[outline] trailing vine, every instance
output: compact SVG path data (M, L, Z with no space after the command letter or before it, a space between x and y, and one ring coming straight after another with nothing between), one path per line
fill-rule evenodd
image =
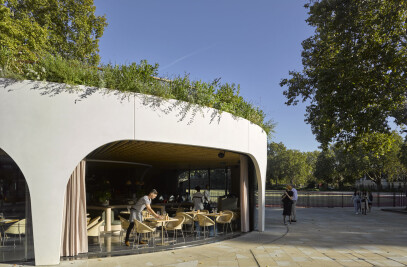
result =
M259 125L268 135L273 131L274 123L266 120L266 115L261 109L246 101L240 95L240 86L233 83L220 84L220 79L216 79L212 82L192 81L188 74L177 76L170 80L161 78L157 78L159 65L157 64L152 65L143 59L139 64L120 65L106 64L96 67L74 59L67 59L57 55L46 54L42 56L37 56L38 60L34 62L21 61L10 59L8 50L1 48L0 53L0 77L22 80L24 79L62 83L70 85L83 85L91 87L118 90L124 92L133 92L157 96L166 99L174 99L201 106L214 108L222 112L229 112L234 116L244 118L255 124ZM197 111L193 111L195 116Z

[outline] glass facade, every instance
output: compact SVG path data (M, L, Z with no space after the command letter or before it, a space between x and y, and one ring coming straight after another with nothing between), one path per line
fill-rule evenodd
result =
M34 258L34 250L32 229L31 212L30 195L26 181L21 171L14 161L7 153L0 149L0 235L0 262L32 261Z

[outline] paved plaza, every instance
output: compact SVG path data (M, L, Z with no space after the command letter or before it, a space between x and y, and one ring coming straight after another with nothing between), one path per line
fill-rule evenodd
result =
M253 232L231 240L205 245L149 254L126 256L98 259L67 261L61 262L60 266L98 267L157 266L175 266L179 267L202 266L353 266L407 266L407 215L382 211L376 208L368 215L355 215L352 208L318 208L298 209L298 222L287 227L282 224L281 209L275 209L267 208L266 213L267 231L263 233Z

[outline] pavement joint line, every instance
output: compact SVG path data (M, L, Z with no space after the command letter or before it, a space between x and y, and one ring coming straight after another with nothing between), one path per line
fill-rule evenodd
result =
M387 259L388 260L396 262L403 265L404 266L405 266L407 265L403 263L396 260L390 258L386 256L378 254L379 253L373 253L375 254L383 257Z
M270 244L283 238L289 233L289 228L287 224L286 228L286 232L283 235L272 240L268 242L265 242L261 243L262 245L266 244ZM252 250L251 248L250 251L254 259L259 267L261 266L258 261L253 251Z
M260 267L260 265L255 255L252 250L251 248L250 251L253 257L256 262L258 267Z
M261 244L270 244L283 238L289 233L289 228L290 227L286 226L286 231L283 235L272 240L268 242L264 242Z
M327 255L326 254L325 252L321 252L321 254L335 262L341 265L342 266L346 266L344 265L339 262L334 258L331 257Z

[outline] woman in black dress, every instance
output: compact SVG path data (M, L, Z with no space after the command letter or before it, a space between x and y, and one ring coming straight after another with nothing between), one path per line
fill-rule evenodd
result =
M291 186L287 186L287 189L282 196L283 208L283 220L285 225L287 224L286 221L286 216L290 217L289 218L289 222L291 225L291 214L293 193L291 190L292 188Z

